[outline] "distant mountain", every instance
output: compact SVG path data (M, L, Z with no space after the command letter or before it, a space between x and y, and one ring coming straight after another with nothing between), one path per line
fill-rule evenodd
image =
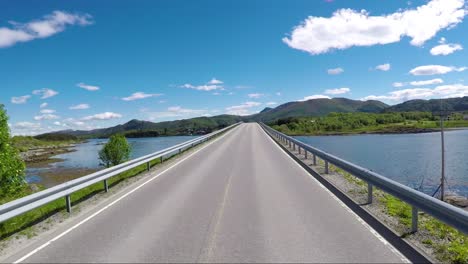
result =
M389 106L382 102L373 100L363 101L344 98L335 98L331 99L313 99L306 101L300 101L285 103L273 109L265 111L265 109L259 113L246 117L247 120L260 121L270 121L281 118L289 117L312 116L323 116L333 112L369 112L376 113L381 112Z
M147 121L143 121L134 119L126 123L112 127L100 129L96 129L87 131L81 130L66 130L49 133L46 135L55 134L65 134L85 138L91 138L108 137L114 134L119 133L123 134L129 137L162 136L182 135L205 134L217 129L225 127L243 120L240 116L226 115L218 115L220 116L206 117L200 117L182 120L170 121L156 123ZM43 135L39 135L35 137L40 137Z
M265 108L261 111L258 113L264 113L269 111L273 109L274 108L268 107Z
M251 121L259 121L268 122L287 117L324 116L332 112L367 112L371 113L394 112L424 111L428 112L440 110L440 100L412 100L397 105L391 106L379 101L373 100L363 101L344 98L335 98L331 99L313 99L306 101L298 101L286 103L273 108L267 107L260 112L249 116L222 115L210 117L200 117L182 120L160 122L156 123L147 121L143 121L134 119L126 123L112 127L87 131L81 130L66 130L39 135L37 137L44 136L51 139L55 135L62 137L64 134L83 138L106 137L118 133L124 134L128 137L162 136L181 135L205 134L217 129L242 121L246 122ZM444 110L453 111L468 111L468 96L461 98L451 98L442 100Z
M408 101L395 105L389 107L384 110L386 112L399 112L420 111L429 112L436 111L440 111L441 107L441 102L443 111L468 111L468 96L463 97L443 99L420 100L420 99L416 100L412 100Z

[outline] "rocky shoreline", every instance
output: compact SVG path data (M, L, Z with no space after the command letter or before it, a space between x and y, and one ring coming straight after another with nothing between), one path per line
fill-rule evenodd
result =
M30 149L27 151L19 153L21 157L28 167L37 167L33 165L42 165L61 160L52 158L50 157L61 154L76 151L73 149L77 144L70 144L68 145L58 146L42 147L40 148Z

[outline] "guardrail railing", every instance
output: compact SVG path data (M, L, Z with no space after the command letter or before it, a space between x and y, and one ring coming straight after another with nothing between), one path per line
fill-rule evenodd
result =
M393 196L394 196L412 206L412 232L416 232L418 228L418 209L453 227L468 235L468 212L462 209L449 204L399 183L370 170L359 166L318 149L304 143L273 129L265 124L260 123L263 129L270 135L287 145L294 150L297 148L300 154L303 149L306 160L309 153L312 155L313 164L317 165L316 157L321 158L325 164L325 174L329 173L329 163L342 169L347 172L364 181L368 184L368 203L372 203L372 191L374 186Z
M64 183L1 205L0 206L0 223L58 199L65 197L67 212L71 213L71 194L77 191L99 182L103 182L104 191L107 192L109 187L107 181L108 179L121 173L146 163L148 171L150 168L150 162L158 158L162 163L164 158L173 154L182 152L182 151L204 142L223 132L236 126L241 123L237 123L230 126L179 144L126 162L76 179Z

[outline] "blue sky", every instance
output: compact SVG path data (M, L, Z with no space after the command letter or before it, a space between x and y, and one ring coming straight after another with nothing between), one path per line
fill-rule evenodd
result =
M216 115L226 113L246 115L286 102L321 97L345 97L355 99L375 99L394 104L410 99L467 96L468 90L465 81L468 71L467 53L465 49L468 26L464 21L467 8L464 0L399 1L348 1L342 0L270 1L207 1L38 1L0 1L0 103L4 104L10 116L10 126L13 134L33 134L60 129L91 129L123 123L134 118L158 122L204 115Z

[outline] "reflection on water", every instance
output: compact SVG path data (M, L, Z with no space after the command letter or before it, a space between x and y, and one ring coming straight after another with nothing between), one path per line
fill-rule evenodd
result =
M27 168L26 173L26 178L29 183L42 183L47 182L48 187L49 186L60 183L54 179L51 184L51 179L43 179L49 175L53 175L55 179L58 174L75 169L89 169L94 170L99 169L103 169L99 162L98 153L101 149L108 139L90 139L85 143L79 144L74 148L76 151L62 154L54 156L53 158L63 159L63 161L55 162L44 168ZM134 138L128 139L128 141L132 147L131 159L143 156L178 144L189 140L195 138L195 136L175 136L171 137Z
M420 190L432 195L439 185L441 172L441 156L440 133L424 133L422 134L404 134L370 135L328 136L297 136L298 140L354 163L372 170L408 186L418 189L422 186ZM446 176L450 190L468 197L468 130L446 131L445 136L446 160Z

